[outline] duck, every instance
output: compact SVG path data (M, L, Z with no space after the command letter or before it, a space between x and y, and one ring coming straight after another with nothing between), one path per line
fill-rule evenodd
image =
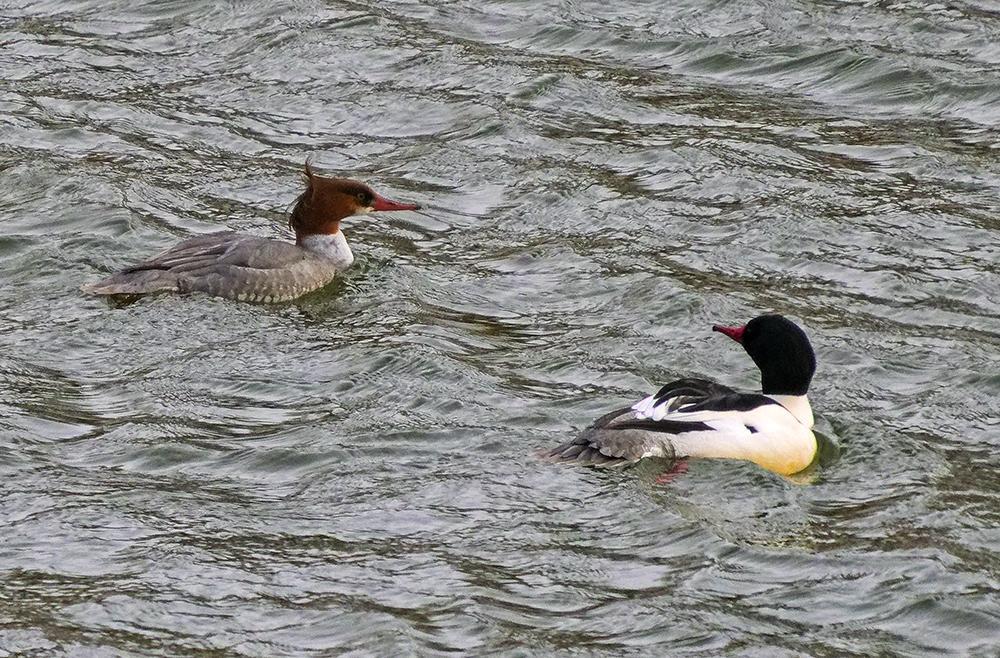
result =
M325 287L354 262L354 255L341 229L341 221L350 216L373 212L418 210L419 204L397 202L380 195L365 183L345 178L325 177L314 173L307 162L304 173L306 188L297 198L289 218L289 226L295 233L295 244L231 231L214 232L186 239L156 256L120 271L102 280L80 287L87 294L104 296L202 292L212 296L247 302L270 303L286 302Z
M669 382L654 393L629 406L613 410L597 419L574 439L547 452L546 456L553 461L602 466L624 466L648 458L681 459L698 458L745 460L780 475L792 475L808 468L817 459L818 445L813 431L814 417L807 393L816 369L816 356L806 333L794 322L779 314L764 314L738 326L713 325L712 329L739 343L760 370L761 392L740 392L717 382L700 378L684 378Z

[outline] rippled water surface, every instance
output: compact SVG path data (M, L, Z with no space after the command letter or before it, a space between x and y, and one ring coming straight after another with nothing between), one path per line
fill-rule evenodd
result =
M530 655L997 655L1000 622L1000 4L984 2L499 2L119 2L0 2L0 655L427 655L448 653ZM792 480L735 462L693 462L688 473L659 485L660 464L610 472L553 466L536 457L602 412L683 374L754 388L758 374L740 348L709 330L713 322L738 323L766 310L788 314L807 327L821 362L810 396L829 449L821 465ZM321 169L365 179L391 197L425 203L427 211L351 218L345 230L359 260L346 277L297 303L263 307L198 296L160 296L121 306L81 295L77 287L194 234L227 228L280 238L308 155Z

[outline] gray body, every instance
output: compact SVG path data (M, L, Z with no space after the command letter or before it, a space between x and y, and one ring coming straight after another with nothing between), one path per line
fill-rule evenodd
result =
M158 292L173 292L184 293L196 291L230 299L271 303L291 300L325 286L353 262L353 256L342 233L308 236L301 245L225 231L190 238L151 259L135 265L101 281L82 287L85 292L102 295L134 295Z

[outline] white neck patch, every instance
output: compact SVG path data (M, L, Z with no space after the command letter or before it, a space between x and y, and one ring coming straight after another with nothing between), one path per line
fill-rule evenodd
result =
M301 247L319 256L331 260L337 269L345 269L351 266L354 260L353 254L342 232L338 231L332 234L315 234L306 236L301 239Z
M814 419L810 404L806 395L767 395L786 409L801 423L808 428L812 428L814 424Z

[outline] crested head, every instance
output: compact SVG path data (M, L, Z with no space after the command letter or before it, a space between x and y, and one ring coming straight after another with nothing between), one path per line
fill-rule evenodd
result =
M340 221L349 216L376 211L401 210L414 210L420 207L415 204L406 204L393 201L381 196L364 183L350 179L326 177L315 174L307 164L305 168L306 188L296 201L289 219L289 226L295 231L299 242L308 235L325 234L334 234L340 231Z
M742 344L761 372L762 392L768 395L805 395L816 368L815 353L804 331L795 323L780 315L772 314L755 317L744 326L733 327L713 326L713 331L724 333Z

